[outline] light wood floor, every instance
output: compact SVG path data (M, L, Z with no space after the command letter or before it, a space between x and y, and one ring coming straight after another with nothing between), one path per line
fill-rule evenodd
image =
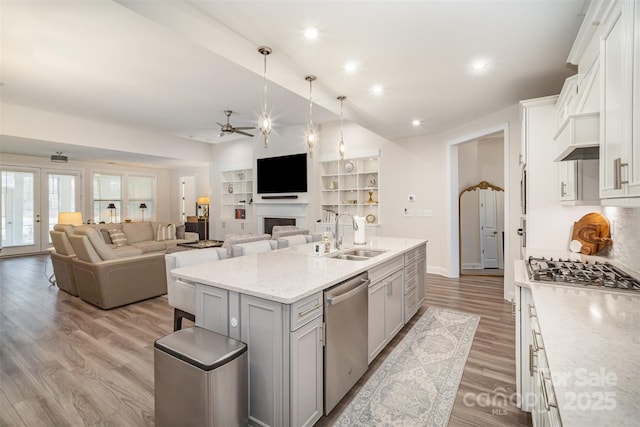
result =
M124 307L106 311L96 308L49 285L47 278L52 269L45 256L0 259L0 426L77 426L84 425L149 426L154 424L153 341L172 331L172 311L163 296ZM503 406L486 406L477 396L487 392L490 398L497 394L510 396L515 390L514 321L511 315L511 305L503 300L501 279L485 277L467 277L456 280L428 275L428 299L419 311L423 313L430 304L482 315L465 370L450 421L450 426L531 426L530 417L510 404ZM377 358L368 372L331 415L320 420L318 426L328 425L390 351L391 345ZM391 344L397 343L417 319L418 315L398 335Z

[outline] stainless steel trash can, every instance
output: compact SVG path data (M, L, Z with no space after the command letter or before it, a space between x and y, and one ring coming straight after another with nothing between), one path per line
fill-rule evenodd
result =
M248 422L248 356L246 344L223 335L198 327L190 327L167 335L155 341L154 346L155 412L155 426L246 426Z

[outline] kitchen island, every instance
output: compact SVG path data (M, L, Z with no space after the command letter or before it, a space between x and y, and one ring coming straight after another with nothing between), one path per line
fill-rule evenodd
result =
M524 261L517 261L515 268L516 295L519 335L517 341L517 361L520 387L518 391L524 409L531 410L534 425L561 425L565 427L591 425L633 425L640 417L640 335L637 328L640 323L640 293L597 289L529 281ZM589 257L589 261L595 261L596 257Z
M196 284L196 325L247 342L249 357L249 418L252 425L286 426L313 425L323 414L323 398L324 291L366 271L381 286L386 278L401 272L402 292L392 293L400 305L399 320L401 326L415 313L425 296L426 240L407 238L369 237L366 245L344 244L341 250L320 256L314 254L313 243L176 269L171 272L179 280ZM365 260L340 259L338 255L355 247L362 249L379 249L385 252ZM399 328L395 328L391 331L382 331L382 345L388 343ZM387 314L369 312L369 320L383 317ZM369 336L378 336L377 326L370 327ZM370 357L375 357L380 350L378 345ZM386 292L377 292L383 297Z

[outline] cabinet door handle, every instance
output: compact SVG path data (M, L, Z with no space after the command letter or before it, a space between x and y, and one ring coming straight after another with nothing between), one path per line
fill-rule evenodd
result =
M535 352L532 345L529 345L529 364L530 376L533 376L534 373L537 372L537 368L534 363L534 359L536 356Z
M544 349L544 347L538 344L537 336L541 336L542 335L534 330L532 330L532 341L533 347L536 352L540 350Z
M530 318L537 317L537 312L535 311L535 307L530 304L528 304L528 313Z
M558 406L554 403L549 402L549 398L548 391L546 385L546 381L550 380L548 379L550 378L545 377L543 373L541 371L540 373L541 389L543 397L543 402L546 410L549 411L551 406L552 407L556 407Z
M622 167L628 166L628 163L622 163L622 158L615 158L614 161L614 189L621 189L623 184L628 184L628 180L622 180Z
M323 304L321 303L306 310L299 312L299 317L303 317L308 314L319 308L323 307Z

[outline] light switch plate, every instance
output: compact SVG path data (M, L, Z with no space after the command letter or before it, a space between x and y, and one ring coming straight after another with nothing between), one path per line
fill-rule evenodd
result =
M412 194L409 194L408 197L408 201L410 202L414 202L416 200L416 196Z

